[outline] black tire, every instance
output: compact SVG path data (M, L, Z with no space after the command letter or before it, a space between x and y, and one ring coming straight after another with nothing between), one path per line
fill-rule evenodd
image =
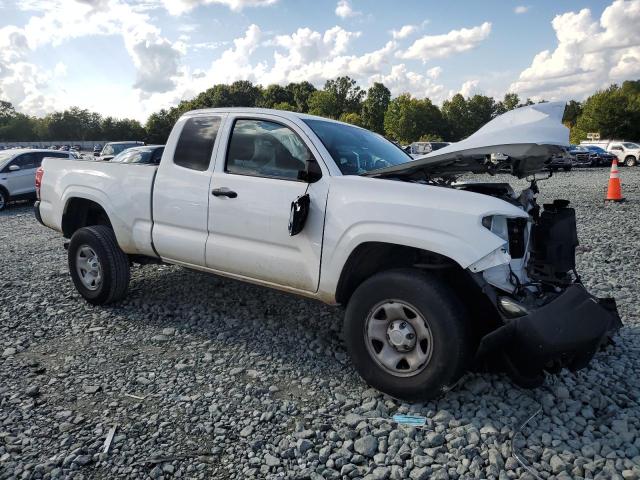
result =
M625 159L624 165L628 167L632 167L637 165L637 161L635 157L631 156L627 156Z
M0 211L4 210L8 205L10 198L8 193L4 188L0 188Z
M369 278L356 289L347 305L344 327L344 336L347 348L357 371L368 384L393 397L408 401L420 401L439 397L451 388L468 367L474 351L471 331L467 324L465 311L460 306L460 302L446 285L435 277L415 269L397 269L379 273ZM388 299L406 302L416 308L428 324L433 339L431 356L424 369L411 376L398 376L389 372L375 360L370 352L368 336L365 332L368 316L376 306Z
M566 173L567 172L571 171L572 167L563 167L563 169Z
M78 229L73 235L69 244L68 253L68 266L74 284L79 293L90 303L96 305L102 305L116 302L123 299L127 293L130 277L130 266L128 257L119 247L114 233L112 229L102 224ZM102 274L102 280L95 290L91 290L84 285L76 268L77 254L80 247L85 245L89 246L95 253L100 263Z

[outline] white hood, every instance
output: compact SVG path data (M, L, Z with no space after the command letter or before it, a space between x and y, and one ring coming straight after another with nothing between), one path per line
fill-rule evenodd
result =
M405 176L422 171L429 174L446 175L468 172L490 172L500 168L510 168L511 173L521 178L544 169L551 157L569 145L569 129L562 124L565 102L549 102L519 108L508 112L495 118L466 139L420 157L411 162L370 172L369 176ZM490 154L499 154L510 158L491 161Z

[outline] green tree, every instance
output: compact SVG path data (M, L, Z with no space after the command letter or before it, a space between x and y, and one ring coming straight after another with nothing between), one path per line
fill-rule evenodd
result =
M15 109L10 102L0 100L0 126L6 125L10 120L11 118L15 117L16 113Z
M363 120L362 118L359 114L355 113L343 113L340 117L339 119L340 121L362 127L363 125Z
M478 130L481 127L495 117L499 110L499 105L496 104L493 98L482 95L474 95L473 97L466 99L460 94L455 94L451 100L443 102L442 113L448 126L448 138L452 141L458 141L467 137Z
M335 96L337 104L338 114L339 115L343 113L356 113L361 111L361 103L365 93L357 84L357 81L347 76L342 76L332 80L327 80L325 84L324 90L331 93Z
M281 102L273 105L272 108L277 110L292 111L296 111L296 107L293 105L287 102Z
M0 126L0 139L8 141L32 141L36 139L35 124L34 120L29 116L19 113L14 113L4 125Z
M175 123L169 111L162 109L159 111L151 114L147 120L145 127L146 132L145 141L150 144L165 144L172 129Z
M580 115L582 111L582 107L580 103L574 100L570 100L567 104L565 108L562 120L563 123L571 128L575 126Z
M322 90L318 90L312 93L308 101L309 113L311 114L335 119L338 118L341 112L339 107L338 100L333 92Z
M260 86L253 85L250 81L241 80L232 83L229 88L229 92L231 97L232 106L249 107L257 107L262 97L262 90Z
M624 82L621 88L615 84L604 90L599 91L587 98L583 104L582 111L576 122L576 132L573 136L581 140L585 138L587 132L597 132L604 138L636 139L640 138L640 97L637 82Z
M316 89L312 84L306 81L296 83L290 83L285 88L290 92L293 97L293 103L296 111L305 113L309 111L309 107L308 103L309 99Z
M381 83L376 82L368 89L366 98L362 105L362 122L364 127L375 132L382 134L384 133L384 117L391 100L391 94L388 88Z
M519 96L515 93L506 93L502 101L501 101L496 104L496 113L501 114L505 113L519 107L520 103Z
M403 143L410 143L418 139L424 135L440 135L443 124L443 119L440 110L427 98L421 100L414 98L409 93L401 95L390 101L384 120L385 131L387 136Z
M274 108L274 105L286 103L292 106L295 102L293 93L285 87L275 84L269 86L262 91L262 97L260 101L260 105L266 108Z

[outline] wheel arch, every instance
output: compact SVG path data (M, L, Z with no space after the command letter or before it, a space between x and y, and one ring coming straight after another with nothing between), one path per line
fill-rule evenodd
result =
M72 197L67 200L63 212L61 224L62 232L65 238L70 238L79 229L86 226L97 225L104 225L113 229L111 221L105 209L97 202L81 197Z

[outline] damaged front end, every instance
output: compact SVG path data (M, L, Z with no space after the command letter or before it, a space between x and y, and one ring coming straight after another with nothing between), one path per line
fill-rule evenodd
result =
M468 267L475 280L493 303L502 324L482 338L477 353L478 360L498 355L507 371L517 383L526 386L537 385L543 378L542 371L555 373L564 368L574 371L585 367L599 348L610 340L611 336L621 325L614 298L597 298L590 294L582 284L575 265L575 250L578 244L575 213L566 200L556 200L540 209L535 202L536 185L534 181L531 186L516 199L529 214L529 219L496 217L483 220L483 225L506 241L500 252L505 261L486 268L479 262ZM468 185L464 189L474 188Z

